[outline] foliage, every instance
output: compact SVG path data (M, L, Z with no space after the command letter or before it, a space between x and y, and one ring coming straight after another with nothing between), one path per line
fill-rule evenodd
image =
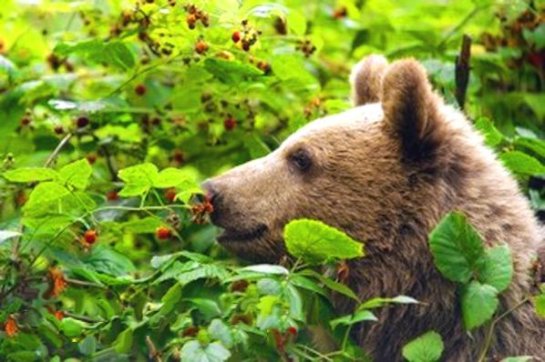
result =
M392 304L417 302L408 295L362 301L344 283L350 258L362 256L364 247L339 231L313 220L296 220L285 231L295 262L291 265L247 265L230 257L214 240L215 230L205 223L210 208L198 185L203 179L235 165L268 153L286 136L310 120L349 108L347 78L351 65L368 53L384 53L391 59L412 55L423 62L433 82L450 103L454 101L454 61L463 33L473 36L471 77L465 111L505 164L516 174L537 212L545 216L544 68L545 54L543 7L523 1L462 0L457 2L368 0L309 1L214 0L208 1L152 0L42 1L6 0L0 10L0 173L0 359L9 361L122 360L243 360L255 355L264 360L363 360L364 354L348 336L357 323L374 323L373 309ZM439 227L431 246L441 272L461 285L467 328L477 327L495 312L498 294L508 287L512 272L509 250L502 246L487 249L462 217L453 215ZM440 340L432 331L407 345L403 353L410 361L440 355ZM313 347L308 326L324 325L338 349L324 354ZM336 315L332 308L331 295L342 295L357 304L353 315ZM347 246L325 256L310 243L329 245L333 242ZM534 299L538 312L543 316L543 295ZM326 275L310 267L317 262L326 264Z
M428 332L410 342L403 348L403 356L410 362L432 362L439 361L443 351L444 345L441 336L435 332Z
M448 279L461 284L461 306L465 327L470 330L481 325L492 317L499 305L498 294L507 289L511 281L513 273L513 264L509 248L505 245L496 246L485 250L482 239L475 229L470 225L462 214L454 212L447 215L435 228L431 233L429 241L435 263L440 272Z

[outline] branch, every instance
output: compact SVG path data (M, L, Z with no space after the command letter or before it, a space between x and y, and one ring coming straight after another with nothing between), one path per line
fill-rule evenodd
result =
M68 133L60 142L55 149L48 158L44 165L45 167L49 167L57 157L60 152L62 149L69 141L73 135L72 133Z
M455 96L458 103L461 109L464 109L467 87L469 82L470 72L470 62L471 50L470 50L472 39L468 35L464 35L463 38L460 53L456 58L455 67L455 82L456 86L455 91Z

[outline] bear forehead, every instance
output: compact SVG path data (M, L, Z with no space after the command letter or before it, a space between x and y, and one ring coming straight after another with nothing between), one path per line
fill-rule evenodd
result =
M286 139L281 148L289 148L290 146L301 142L312 137L327 137L328 134L364 129L371 124L379 122L383 119L383 111L380 103L373 103L350 109L341 113L314 120L298 130Z

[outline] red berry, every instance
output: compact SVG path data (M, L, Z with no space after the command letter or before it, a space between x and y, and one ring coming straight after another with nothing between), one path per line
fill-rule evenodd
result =
M23 117L20 122L22 127L27 126L31 123L31 119L28 117Z
M157 238L161 240L166 240L172 237L172 230L165 226L161 226L157 228L155 232Z
M91 165L95 163L97 159L97 156L94 154L88 154L86 157L87 160Z
M97 239L98 235L97 231L92 229L88 229L84 234L84 239L87 244L91 244L91 245L95 243Z
M54 134L61 135L64 133L64 129L62 125L58 125L54 127L54 131L56 133Z
M238 31L234 31L232 34L232 40L234 43L238 43L240 41L241 37L241 33Z
M204 54L208 49L208 45L205 41L201 40L200 40L196 43L195 47L195 51L199 54Z
M233 117L229 117L224 120L224 128L228 131L230 131L237 127L237 122Z
M88 118L84 116L82 116L78 118L77 117L76 124L78 128L82 128L86 127L89 123L90 122Z
M137 84L134 90L135 92L138 96L143 96L146 92L147 90L145 85L143 84L138 84L138 86Z
M179 165L183 164L185 160L185 156L183 152L180 150L175 150L172 155L171 158L172 161Z
M196 21L197 19L195 14L191 13L189 13L186 17L186 21L190 29L194 29L195 27Z
M195 326L189 326L183 330L182 335L184 337L195 337L199 331L199 328Z
M174 188L170 188L165 190L164 195L165 199L170 202L174 202L176 197L176 189Z
M291 326L289 327L288 327L286 331L287 333L293 335L291 336L296 336L297 334L297 329L295 327Z
M55 311L54 314L55 318L60 321L61 320L65 317L65 313L62 311Z
M119 196L117 191L113 190L106 192L106 197L108 201L113 201L118 200Z
M270 73L271 69L271 67L267 62L263 61L259 61L257 65L258 69L259 69L265 73L266 74Z

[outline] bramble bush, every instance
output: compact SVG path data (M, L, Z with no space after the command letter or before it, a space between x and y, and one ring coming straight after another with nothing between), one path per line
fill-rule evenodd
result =
M419 303L409 296L382 296L363 302L343 282L349 272L345 260L365 256L365 245L326 225L313 220L295 220L286 225L284 237L290 256L282 265L248 265L229 256L215 241L215 229L206 224L212 207L199 186L202 179L273 150L283 138L312 119L349 108L347 77L352 64L368 53L384 53L390 58L413 56L422 61L435 85L451 103L456 101L455 61L463 34L473 37L470 79L464 109L508 168L516 174L539 216L545 218L545 98L545 7L538 2L477 0L456 2L347 0L310 2L304 1L211 0L207 1L151 0L42 1L4 0L0 13L0 196L0 360L12 361L103 361L142 360L163 361L316 360L333 361L365 360L365 354L349 336L353 325L376 321L373 309L404 303ZM513 270L509 248L503 246L487 249L462 214L449 214L430 235L430 247L441 274L459 285L463 319L468 331L496 323L499 294L509 286ZM432 330L405 346L403 356L409 361L439 361L444 346L440 336ZM312 344L311 329L321 327L330 333L334 348L326 353ZM352 315L336 315L330 301L333 294L354 300L357 307ZM545 315L544 294L532 297L539 315Z

